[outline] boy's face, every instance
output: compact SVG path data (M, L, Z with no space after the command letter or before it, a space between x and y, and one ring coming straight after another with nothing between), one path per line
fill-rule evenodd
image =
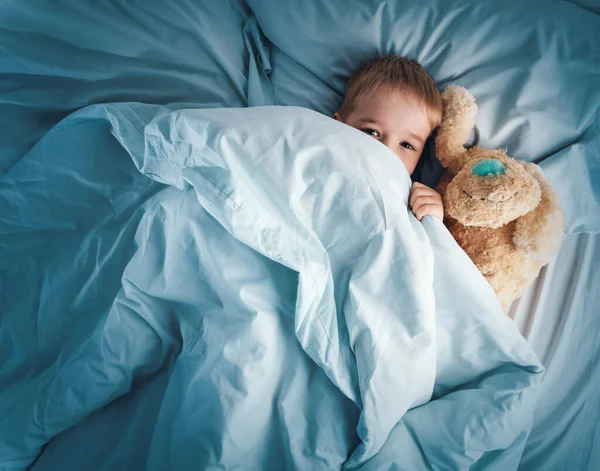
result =
M338 112L334 113L334 118L370 135L384 144L396 154L407 168L408 172L412 175L422 153L427 138L431 131L428 119L423 109L414 103L406 92L395 90L387 84L377 88L374 93L359 95L352 105L352 110L344 117Z

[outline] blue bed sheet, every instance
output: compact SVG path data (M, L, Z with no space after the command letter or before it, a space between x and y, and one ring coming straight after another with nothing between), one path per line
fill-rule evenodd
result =
M181 297L144 298L136 306L155 305L175 315L161 333L141 319L108 319L117 294L127 283L122 274L139 249L135 239L152 215L161 224L160 206L195 215L198 225L176 226L203 247L224 243L207 272L227 279L235 272L215 273L232 256L244 258L253 268L247 275L252 300L268 299L290 318L299 274L269 258L240 247L214 218L163 185L137 171L121 142L108 134L115 121L75 119L48 132L71 112L95 103L138 101L154 104L180 103L169 109L254 106L275 104L304 106L328 115L337 109L348 74L363 58L392 51L420 59L441 86L453 82L469 87L479 102L478 126L483 145L505 146L514 157L540 162L560 194L566 210L568 231L567 246L552 264L550 286L530 294L527 302L540 304L533 343L549 371L536 412L533 432L527 445L528 414L514 424L485 422L474 440L490 439L475 452L465 427L444 427L455 419L468 417L468 408L447 419L461 397L410 410L391 432L387 441L364 468L440 466L448 458L458 467L514 469L525 446L522 469L598 468L599 405L595 387L600 364L596 336L598 331L597 234L600 230L600 16L592 1L516 1L470 5L457 1L288 2L240 1L117 2L63 1L59 3L6 0L0 3L0 407L0 428L17 400L40 392L36 387L60 374L69 360L103 334L117 345L134 345L125 352L106 350L102 354L119 356L114 369L97 369L98 381L84 385L78 375L65 377L74 388L63 398L60 387L33 419L39 420L62 401L78 406L55 414L47 429L11 430L3 445L23 453L2 465L18 469L36 458L40 445L47 442L32 469L88 469L91 462L101 469L159 469L167 463L198 468L236 454L216 439L198 444L197 436L212 436L220 410L206 406L218 402L216 390L204 380L198 366L223 354L224 376L244 378L244 366L218 349L246 320L234 317L228 334L193 323L198 309L215 296L211 289L198 291L193 268L167 278L150 269L157 290L175 280ZM296 427L300 445L291 446L289 438L262 455L293 468L295 462L338 466L362 442L356 427L362 408L331 380L299 345L296 326L277 314L258 326L276 330L280 369L297 370L301 378L281 385L279 392L302 407L277 409L281 422ZM483 405L513 394L519 378L527 378L522 387L535 389L538 366L515 371L496 370L476 385L491 393ZM451 391L458 383L444 383L443 373L457 357L438 348L435 399ZM222 428L238 449L247 453L253 431ZM438 307L436 322L461 339L463 325ZM251 397L255 406L263 401L233 381L225 381L226 397ZM504 430L509 438L520 427L523 433L496 454L485 451L498 444L494 431ZM547 328L542 311L558 318L549 355L543 331ZM440 284L446 274L437 273L433 283L439 297L457 295ZM450 443L456 452L439 453L439 442ZM449 240L435 238L436 229L427 234L443 248ZM493 335L480 346L497 349ZM513 386L507 389L492 382L499 378ZM222 343L199 342L206 334ZM316 409L313 398L330 398ZM578 254L569 264L561 261L572 252ZM210 227L214 238L204 238L204 227ZM468 365L472 373L490 368ZM162 247L162 240L154 239L150 247ZM210 260L211 249L197 252ZM446 348L456 345L446 336Z
M391 150L360 132L314 112L298 108L264 108L174 111L154 105L96 105L70 116L47 134L2 180L0 189L1 279L4 310L0 346L5 362L0 372L0 468L20 470L31 464L48 440L55 438L32 469L80 468L93 469L186 469L215 467L253 469L377 469L401 466L501 469L516 467L532 423L532 414L543 369L514 324L504 314L490 286L438 220L417 221L407 206L411 178Z
M534 428L519 468L525 470L600 469L600 400L597 393L600 374L600 350L598 346L600 300L598 236L600 228L600 8L595 0L551 1L537 0L497 2L425 1L314 1L308 2L248 0L268 40L273 69L270 78L276 104L310 107L330 116L341 104L345 82L354 67L362 60L384 53L399 53L419 60L431 73L440 87L455 82L468 88L477 98L479 109L476 123L482 146L507 148L510 156L539 163L559 193L566 217L565 246L517 308L519 324L530 340L549 372L543 383ZM433 186L442 173L433 150L425 154L419 179Z
M577 469L593 471L600 467L600 395L600 323L597 318L600 311L600 270L600 234L589 234L585 233L566 236L561 250L553 261L545 268L533 286L513 307L513 315L521 330L536 351L547 370L543 382L535 414L534 426L520 464L521 470L556 469Z

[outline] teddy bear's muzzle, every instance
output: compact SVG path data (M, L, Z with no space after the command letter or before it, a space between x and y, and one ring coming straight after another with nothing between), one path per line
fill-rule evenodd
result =
M444 195L444 204L447 215L464 225L497 228L525 214L537 206L541 195L541 189L535 179L527 172L522 164L507 157L471 161L459 172L448 186Z

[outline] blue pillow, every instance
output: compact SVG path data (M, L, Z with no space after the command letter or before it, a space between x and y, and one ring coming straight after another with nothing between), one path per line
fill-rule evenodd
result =
M248 0L266 37L272 42L270 79L277 104L303 106L331 115L341 103L347 80L353 69L363 60L388 53L395 53L416 59L429 71L442 89L451 82L467 87L476 98L479 108L477 119L481 145L492 148L506 147L510 155L520 159L541 163L546 174L557 188L566 211L567 232L600 232L600 119L598 113L600 106L600 17L572 3L513 0L502 2L481 2L466 4L444 0L419 1L314 0L310 2Z

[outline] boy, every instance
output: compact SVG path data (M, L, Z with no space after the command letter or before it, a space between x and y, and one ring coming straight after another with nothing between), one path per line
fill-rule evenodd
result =
M420 158L426 141L434 129L440 124L443 110L441 95L433 79L420 64L413 60L394 55L389 55L369 61L355 70L349 80L344 101L339 111L334 114L333 118L370 135L391 149L402 161L411 176ZM415 182L412 187L409 204L415 216L420 220L427 214L443 220L442 198L436 191L420 183Z

